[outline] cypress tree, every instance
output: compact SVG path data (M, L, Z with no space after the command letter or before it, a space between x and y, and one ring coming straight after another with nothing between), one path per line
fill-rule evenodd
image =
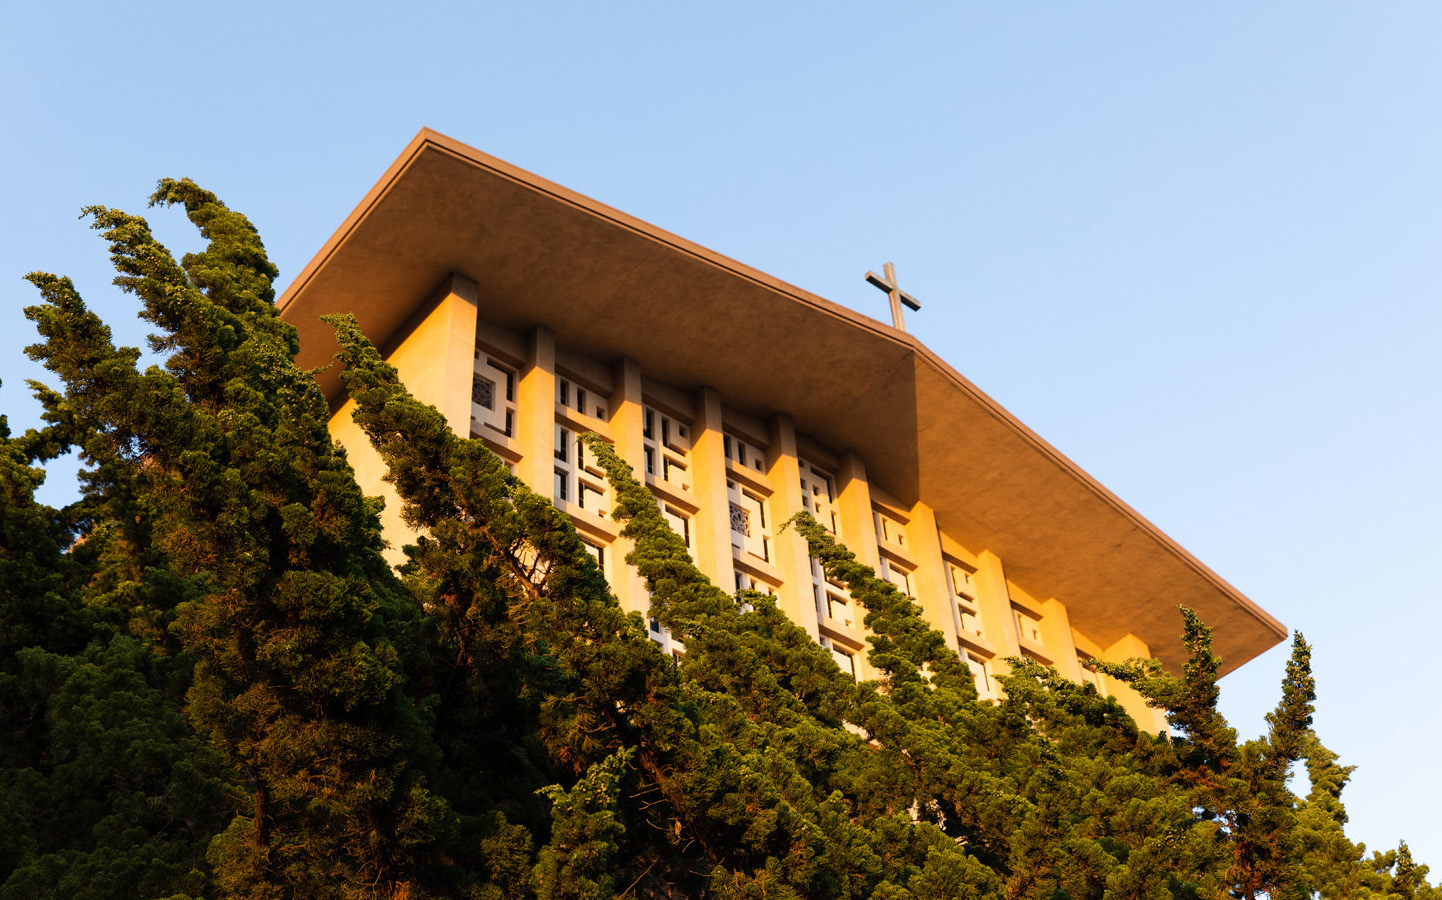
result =
M73 539L76 510L56 510L35 502L33 493L45 474L32 463L54 456L69 445L63 421L14 439L0 416L0 736L0 830L7 838L0 850L0 898L122 898L203 893L206 887L205 844L221 824L217 815L226 787L215 758L184 724L174 686L175 665L119 631L106 611L85 605L81 599L97 568L85 552L65 552Z
M326 433L327 406L312 380L293 366L297 338L272 307L274 271L250 222L189 181L162 181L151 203L181 204L209 244L177 263L138 217L100 206L86 210L110 243L119 286L142 299L142 316L158 328L151 348L167 354L165 367L137 368L138 351L112 346L107 328L84 304L69 280L38 272L30 276L46 303L27 310L44 340L28 350L64 381L63 412L79 427L95 481L117 472L110 486L131 492L155 515L148 534L179 577L205 584L204 593L179 605L170 628L196 666L187 697L187 716L240 773L248 801L209 850L223 894L252 897L404 894L445 816L444 805L429 794L407 757L427 745L413 706L404 698L394 638L415 615L396 593L381 558L376 508L360 494L348 465Z

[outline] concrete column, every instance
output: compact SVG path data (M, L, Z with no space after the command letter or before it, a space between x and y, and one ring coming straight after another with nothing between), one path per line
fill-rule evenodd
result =
M1115 697L1143 730L1155 733L1166 729L1167 725L1164 713L1148 706L1143 698L1128 686L1103 674L1101 680L1108 693ZM1100 657L1105 661L1120 663L1133 659L1151 659L1151 654L1148 645L1137 636L1129 633L1105 649Z
M519 478L536 493L548 499L554 499L554 460L556 387L554 333L543 327L537 327L527 338L527 361L518 379L516 437L518 445L525 451L516 471Z
M407 325L400 338L390 349L387 360L397 368L402 382L416 399L438 407L454 431L464 437L470 436L471 391L474 369L478 287L476 282L459 274L452 274L444 285Z
M839 540L880 577L880 558L869 485L864 462L854 451L848 450L841 457L836 475L836 504L839 517ZM877 673L870 663L868 645L855 654L858 678L863 680L876 679ZM860 625L867 611L853 600L858 618L858 632L867 633Z
M379 518L386 545L383 556L390 565L397 566L405 562L402 547L415 542L418 533L410 528L402 519L402 503L392 485L382 480L387 473L388 467L362 430L354 423L353 418L357 405L353 399L347 399L328 422L329 433L344 447L359 484L366 488L368 494L372 488L385 502Z
M959 652L953 606L952 592L947 577L941 546L940 536L933 509L919 501L910 511L911 520L907 529L911 552L916 556L917 568L913 576L913 586L927 622L943 634L948 646L955 652Z
M789 527L775 541L776 563L784 580L778 594L778 604L791 620L807 631L814 639L819 637L816 607L812 586L811 567L806 541ZM773 493L771 498L772 514L778 523L784 522L803 509L794 423L788 415L776 415L768 423L767 474Z
M471 391L474 369L478 283L454 272L382 350L388 363L396 367L401 382L416 399L438 407L450 427L462 437L470 437ZM381 516L382 531L389 544L385 557L393 566L405 560L400 548L415 541L417 534L401 520L402 505L392 486L382 480L387 467L352 419L356 403L349 399L331 419L330 431L344 447L361 484L376 485L386 504Z
M644 483L643 409L640 364L633 359L622 359L613 367L614 387L609 399L610 423L616 453L631 466L637 479Z
M977 555L978 568L973 577L977 595L976 600L987 638L998 654L995 667L998 674L1004 674L1010 669L1001 658L1021 655L1021 651L1002 562L999 557L988 550Z
M840 539L862 562L871 567L880 575L880 560L869 487L864 462L854 451L848 450L841 458L837 476L837 504L840 521Z
M703 387L694 396L696 417L692 427L691 459L694 489L701 509L693 521L696 531L695 554L697 566L717 585L728 593L734 591L735 575L731 541L730 517L720 393L715 388Z
M639 363L631 359L622 359L613 367L614 388L609 400L609 422L616 452L632 469L638 481L645 484L641 371ZM647 613L649 602L641 577L623 560L635 546L630 539L622 537L613 542L612 587L624 610Z
M1046 649L1053 659L1053 665L1057 672L1069 680L1080 683L1082 679L1082 670L1079 662L1066 607L1055 598L1046 600L1042 605L1041 632Z

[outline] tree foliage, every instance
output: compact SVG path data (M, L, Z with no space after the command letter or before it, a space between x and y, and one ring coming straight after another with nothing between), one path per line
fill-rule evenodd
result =
M679 661L662 653L639 615L624 613L568 519L517 480L482 443L455 435L438 412L414 399L348 316L333 317L356 421L386 463L407 523L422 533L398 573L383 562L377 500L365 497L326 425L330 410L309 374L295 368L296 334L273 309L275 272L251 223L191 182L163 180L151 202L182 207L207 244L177 262L137 216L97 206L86 211L109 243L119 286L137 298L163 363L142 368L139 350L119 347L67 278L32 273L43 302L27 310L41 337L29 352L60 380L59 390L32 385L45 408L45 427L13 437L0 417L0 729L0 899L53 897L714 898L1255 898L1440 896L1405 847L1371 855L1347 838L1340 795L1350 773L1314 736L1310 647L1298 636L1267 735L1242 743L1217 710L1219 664L1204 623L1181 610L1190 661L1178 676L1149 661L1095 665L1167 711L1170 733L1142 732L1115 700L1029 659L1010 659L1001 702L980 702L968 669L907 598L803 513L789 521L827 573L864 609L875 681L857 683L765 594L721 590L698 569L645 486L599 436L585 438L608 473L632 564L651 595L650 615L686 648ZM35 502L43 462L71 448L86 461L79 501L62 510ZM1311 793L1294 796L1287 778L1305 761Z

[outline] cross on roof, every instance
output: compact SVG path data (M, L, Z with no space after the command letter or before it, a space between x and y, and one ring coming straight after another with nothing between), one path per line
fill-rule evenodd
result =
M884 264L884 278L871 271L867 272L865 278L868 283L888 293L894 326L898 330L905 331L902 308L903 304L913 310L920 311L920 302L898 287L894 264L889 261Z

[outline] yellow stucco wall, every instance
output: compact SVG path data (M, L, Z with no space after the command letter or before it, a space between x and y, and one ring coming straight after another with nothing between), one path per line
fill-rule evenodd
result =
M455 274L381 352L387 361L397 369L401 381L415 397L440 409L456 432L470 436L471 387L477 318L477 284L471 280ZM389 544L387 559L394 565L403 560L402 546L413 541L416 533L401 521L401 504L392 487L383 481L387 467L353 419L354 401L348 399L332 416L328 426L335 439L345 448L359 483L367 494L381 496L386 502L380 518Z

